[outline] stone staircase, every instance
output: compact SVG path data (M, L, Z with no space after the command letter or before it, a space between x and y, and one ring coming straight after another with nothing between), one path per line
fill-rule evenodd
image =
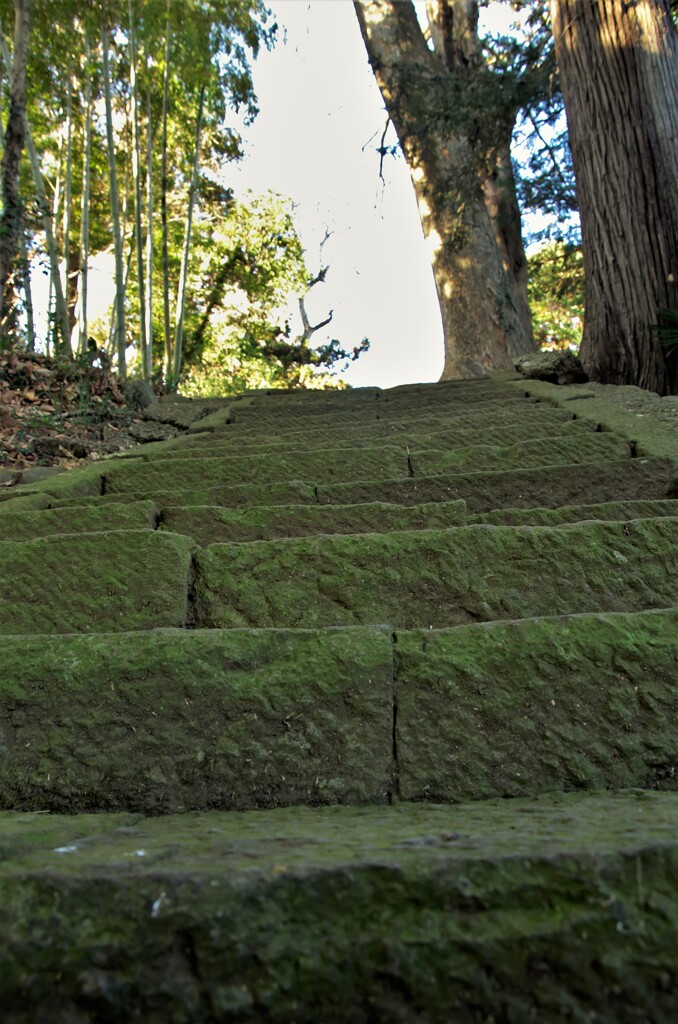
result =
M82 469L0 492L0 1001L2 1024L281 1022L288 1024L522 1024L526 1022L675 1022L678 1011L678 430L657 434L594 394L502 378L334 393L279 392L204 402L168 401L151 408L148 420L182 427L182 435Z

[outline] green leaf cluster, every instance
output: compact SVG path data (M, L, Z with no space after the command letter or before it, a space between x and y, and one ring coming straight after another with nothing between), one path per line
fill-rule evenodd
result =
M535 339L541 348L567 348L578 350L582 336L584 313L584 270L581 246L561 241L552 241L545 244L530 256L528 289Z

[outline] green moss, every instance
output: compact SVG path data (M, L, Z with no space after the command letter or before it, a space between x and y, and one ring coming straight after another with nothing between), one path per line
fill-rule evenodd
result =
M3 542L0 546L0 634L22 634L114 631L144 629L162 626L182 626L186 623L188 582L193 546L189 538L178 535L145 531L115 531L43 538L25 542Z
M408 469L406 450L392 447L387 449L329 450L293 454L255 455L226 458L204 457L201 453L190 460L168 458L147 463L135 459L117 463L105 474L105 489L107 493L168 490L174 487L186 490L198 486L202 489L247 481L256 486L296 479L345 481L362 477L381 479L407 475Z
M26 809L89 810L138 810L152 814L213 807L240 809L295 804L384 802L392 789L392 661L390 632L360 629L316 632L155 630L151 632L79 637L27 637L0 650L0 736L4 738L0 772L0 806Z
M328 536L214 546L199 554L196 584L196 616L200 626L246 626L307 627L389 623L398 628L441 627L491 620L598 611L632 611L678 604L678 575L676 561L678 519L656 519L619 523L586 523L552 528L471 526L447 530L424 530L381 535Z
M470 447L444 451L413 451L411 459L414 476L429 476L441 473L454 473L469 468L475 471L492 470L527 469L562 464L595 463L609 460L616 461L631 457L631 451L628 443L609 434L589 432L572 436L543 438L533 441L525 441L509 446L493 446L480 444Z
M374 502L347 506L280 506L258 507L243 510L208 506L168 507L163 512L160 528L189 535L204 548L215 543L263 540L278 537L298 537L320 534L368 533L430 528L436 526L444 528L465 522L465 504L461 502L443 502L427 505L407 507Z
M628 459L623 461L578 465L555 465L538 469L457 473L382 482L360 481L350 484L328 484L317 487L317 499L320 503L351 504L375 500L408 505L464 499L472 513L496 509L543 507L555 508L567 505L605 502L619 500L656 499L667 497L676 485L676 467L668 460Z
M0 499L0 516L13 515L17 512L44 509L49 507L49 499L47 495L39 494L26 493L13 497L10 493L5 500ZM3 519L2 526L4 536L6 529Z
M6 939L0 950L0 993L5 1024L64 1023L80 1018L202 1024L217 1020L243 1024L331 1024L375 1020L391 1024L475 1024L478 1020L549 1021L558 1024L595 1017L603 1024L651 1020L657 1024L672 1024L678 1010L676 929L678 925L676 824L678 805L674 794L624 794L485 803L450 808L304 809L231 815L207 814L151 819L124 826L114 817L109 833L81 837L78 818L63 819L62 839L0 866L0 895Z
M401 797L406 800L459 801L497 796L531 795L545 790L636 786L678 788L678 768L676 668L678 661L678 609L627 615L583 615L559 619L543 619L397 634L396 659L398 713L396 740Z
M99 507L95 506L82 508L44 510L40 511L18 511L13 513L8 509L2 520L3 530L3 537L14 541L27 540L59 534L69 534L115 530L155 529L156 507L151 501L120 504L110 503Z
M564 409L586 420L599 422L607 430L616 432L618 436L637 442L639 454L656 458L666 457L678 464L678 416L670 419L664 415L653 415L661 405L659 397L641 389L594 384L558 386L542 381L525 380L508 385L515 390L526 392L538 399ZM642 401L634 408L634 403L628 401L627 393L635 391Z
M495 525L538 525L551 526L586 520L613 521L667 516L672 517L678 516L678 500L646 501L639 499L630 501L615 501L597 504L577 505L553 509L545 508L523 509L501 509L469 517L468 525L485 523Z

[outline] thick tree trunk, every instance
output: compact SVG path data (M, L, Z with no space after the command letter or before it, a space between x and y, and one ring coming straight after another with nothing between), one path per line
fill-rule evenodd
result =
M528 296L528 263L523 242L521 215L517 197L516 182L511 159L511 139L512 131L508 131L506 141L498 146L492 154L491 171L481 180L485 202L494 229L496 242L511 286L512 299L521 321L526 337L530 343L527 349L536 347L534 340L531 314Z
M17 325L18 301L16 287L16 274L19 234L21 227L22 208L19 192L19 165L25 141L26 128L25 116L26 100L25 91L29 28L30 0L15 0L15 17L14 50L9 80L9 106L2 161L2 179L3 211L0 223L0 347L9 342L16 332Z
M570 135L581 217L584 255L586 312L581 357L589 376L605 383L638 385L664 394L678 392L678 356L666 354L653 330L660 308L678 308L678 40L666 0L636 0L635 4L612 0L551 0L553 28Z
M500 93L501 81L498 77L491 79L485 66L478 30L479 0L428 0L426 8L430 36L434 52L447 70L471 85L482 75L486 86L493 81L497 90L492 112L502 127L486 150L478 153L480 178L486 207L492 223L497 244L509 282L512 300L520 317L530 348L534 347L533 330L527 289L528 279L527 260L523 244L521 216L511 158L511 144L517 109L515 103L507 103Z
M440 23L443 58L427 48L411 0L353 0L372 68L410 169L424 232L430 246L433 270L441 310L445 342L444 378L480 376L492 369L511 367L511 358L533 348L531 333L525 326L485 202L482 184L482 163L462 119L456 124L450 98L472 75L476 50L472 40L460 38ZM453 12L452 5L440 3L440 17L446 19ZM435 110L444 116L432 116L432 99ZM465 8L474 6L463 0Z

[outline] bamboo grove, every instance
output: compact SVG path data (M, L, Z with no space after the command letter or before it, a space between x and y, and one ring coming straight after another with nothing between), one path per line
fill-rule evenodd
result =
M198 346L189 359L199 358L205 342L205 320L223 298L225 262L235 277L266 279L263 256L239 237L221 252L209 225L231 219L231 235L249 219L250 243L253 221L264 216L279 260L269 270L269 283L282 273L285 287L302 291L306 275L302 251L285 204L259 200L234 215L234 200L224 181L223 168L241 153L237 126L246 124L257 112L249 64L261 46L271 44L276 29L262 4L248 0L121 0L117 3L31 0L28 41L21 42L20 8L26 13L30 0L0 1L3 95L2 125L11 124L12 91L17 74L16 60L23 61L26 82L25 149L15 172L18 215L18 251L4 276L1 344L10 344L20 322L30 350L37 344L28 262L49 274L50 330L44 345L68 359L103 349L123 379L129 368L147 381L162 379L166 387L175 388L187 359L187 318L193 317L191 335ZM91 338L92 259L101 252L114 253L115 299L104 337ZM3 156L3 196L7 221L11 149L8 137ZM197 265L202 294L188 296L189 268ZM196 208L202 207L201 223L196 224ZM206 252L215 254L210 266Z

